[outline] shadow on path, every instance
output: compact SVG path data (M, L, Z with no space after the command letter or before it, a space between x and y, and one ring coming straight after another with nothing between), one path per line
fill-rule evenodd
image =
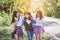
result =
M49 26L53 26L58 25L58 23L54 21L46 21L44 24L44 26L48 27Z
M54 35L59 38L60 38L60 33Z

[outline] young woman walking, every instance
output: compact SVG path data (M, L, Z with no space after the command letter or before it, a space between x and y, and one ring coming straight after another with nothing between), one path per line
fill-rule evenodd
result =
M14 29L12 33L12 40L19 40L19 37L22 37L23 33L22 28L23 21L23 17L20 15L19 11L14 10L16 11L13 12L12 23L14 23L15 27L14 25Z
M34 23L35 26L34 31L36 36L36 40L42 40L42 34L44 30L43 23L44 19L41 11L39 11L41 10L37 11L35 21L35 25Z

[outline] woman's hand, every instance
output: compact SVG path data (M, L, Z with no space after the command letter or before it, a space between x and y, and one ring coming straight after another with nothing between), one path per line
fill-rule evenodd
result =
M31 20L26 19L27 24L30 24L31 22Z

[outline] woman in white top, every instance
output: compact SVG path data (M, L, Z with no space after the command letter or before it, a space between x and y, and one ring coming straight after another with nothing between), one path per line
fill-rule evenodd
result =
M38 11L37 12L34 25L35 26L34 31L36 36L36 40L42 40L42 34L44 30L43 23L44 19L43 21L43 16L41 11L40 10Z
M23 34L22 28L23 22L23 17L21 16L20 15L19 11L14 11L13 14L12 23L16 24L15 25L14 29L12 33L12 40L19 40L19 36L20 38Z

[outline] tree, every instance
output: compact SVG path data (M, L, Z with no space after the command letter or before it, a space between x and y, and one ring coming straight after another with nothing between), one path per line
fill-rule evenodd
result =
M0 0L0 11L4 10L7 14L8 13L11 12L12 4L13 6L13 1L11 0Z

